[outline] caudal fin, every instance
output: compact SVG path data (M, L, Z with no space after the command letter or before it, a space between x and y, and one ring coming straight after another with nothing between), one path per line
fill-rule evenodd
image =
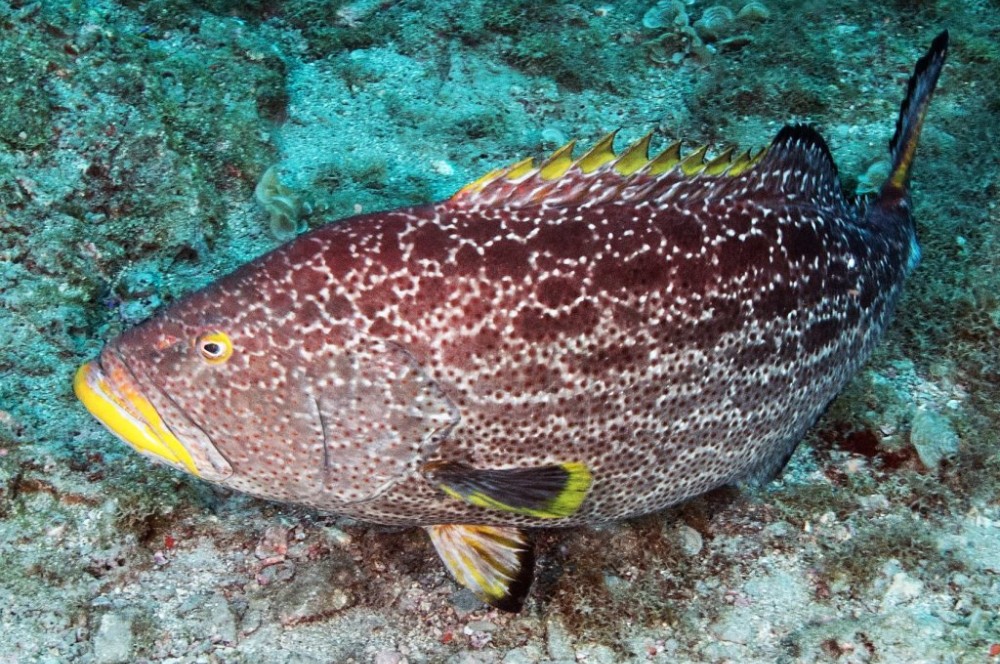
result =
M903 198L907 190L911 168L924 118L947 54L949 36L947 31L943 31L933 41L928 51L916 64L913 74L909 80L907 92L901 106L894 135L889 145L892 162L892 169L889 177L882 188L880 197L883 201Z

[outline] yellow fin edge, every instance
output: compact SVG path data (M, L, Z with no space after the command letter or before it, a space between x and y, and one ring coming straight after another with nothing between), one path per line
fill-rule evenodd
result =
M753 154L749 149L734 157L735 147L728 147L712 158L707 158L708 146L704 145L685 155L681 151L681 141L676 141L651 159L648 153L652 137L652 131L629 145L619 155L614 152L613 145L618 129L604 136L580 157L575 159L572 154L576 141L571 141L554 152L537 167L531 157L504 168L495 169L464 186L454 197L458 198L481 192L499 181L516 183L534 174L546 182L556 181L575 171L588 175L609 167L625 178L640 173L656 177L677 168L686 176L739 176L756 166L764 156L766 148Z

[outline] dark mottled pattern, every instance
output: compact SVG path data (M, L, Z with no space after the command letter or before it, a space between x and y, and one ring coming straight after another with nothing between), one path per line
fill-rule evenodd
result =
M104 353L122 357L142 389L183 441L216 447L234 469L222 483L266 498L303 503L380 522L560 525L611 520L655 510L735 480L767 472L781 462L868 355L886 326L906 273L916 259L913 225L906 207L876 211L843 196L827 148L811 129L783 130L761 161L740 175L685 175L678 167L658 176L621 176L611 163L588 175L575 169L551 183L535 172L514 183L501 179L437 205L356 217L318 229L245 266L122 337ZM437 491L420 472L423 463L454 460L478 468L529 467L565 461L583 461L593 472L594 487L579 512L564 520L546 521L469 507ZM191 340L212 329L229 333L236 351L227 363L213 366L200 361Z

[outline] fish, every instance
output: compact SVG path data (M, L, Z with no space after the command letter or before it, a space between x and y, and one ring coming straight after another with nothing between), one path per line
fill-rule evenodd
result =
M240 492L376 523L423 527L452 577L488 604L510 612L522 609L534 575L533 530L613 522L663 509L724 485L769 481L781 470L803 436L868 357L888 326L906 279L920 260L909 190L910 173L925 114L947 55L948 32L942 32L914 67L889 146L891 172L878 193L860 197L844 191L828 145L812 125L786 124L764 150L708 156L706 147L683 154L679 142L650 157L651 134L615 153L613 132L576 158L572 141L537 165L531 158L488 173L442 202L350 217L307 232L171 305L112 341L75 373L73 389L85 408L119 438L155 461Z

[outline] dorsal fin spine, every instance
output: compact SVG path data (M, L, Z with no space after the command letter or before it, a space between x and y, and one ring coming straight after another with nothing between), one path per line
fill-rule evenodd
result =
M684 174L690 176L695 175L703 171L706 165L705 158L708 149L708 145L704 145L699 148L682 159L679 165Z
M511 181L516 181L529 174L535 169L533 158L526 158L510 166L508 170L501 175L502 178Z
M712 176L720 175L727 172L732 164L731 158L735 150L735 146L730 146L722 152L707 162L703 170L704 174Z
M588 174L597 170L609 162L614 161L616 156L613 150L613 142L619 130L616 129L606 135L576 161L576 165L583 173Z
M646 172L650 175L656 176L664 173L675 167L681 160L680 152L682 141L675 141L675 142L661 152L661 153L651 160L647 166Z
M727 175L732 176L738 176L746 170L751 162L752 158L750 150L746 150L733 159L730 166L726 172Z
M649 159L648 154L648 150L652 136L652 132L649 132L640 139L629 146L617 159L613 164L613 168L620 174L627 177L631 175L639 170L648 163Z
M573 140L568 143L557 150L539 167L538 174L543 180L550 181L555 180L563 176L570 168L574 163L572 156L572 152L576 142L577 141Z

